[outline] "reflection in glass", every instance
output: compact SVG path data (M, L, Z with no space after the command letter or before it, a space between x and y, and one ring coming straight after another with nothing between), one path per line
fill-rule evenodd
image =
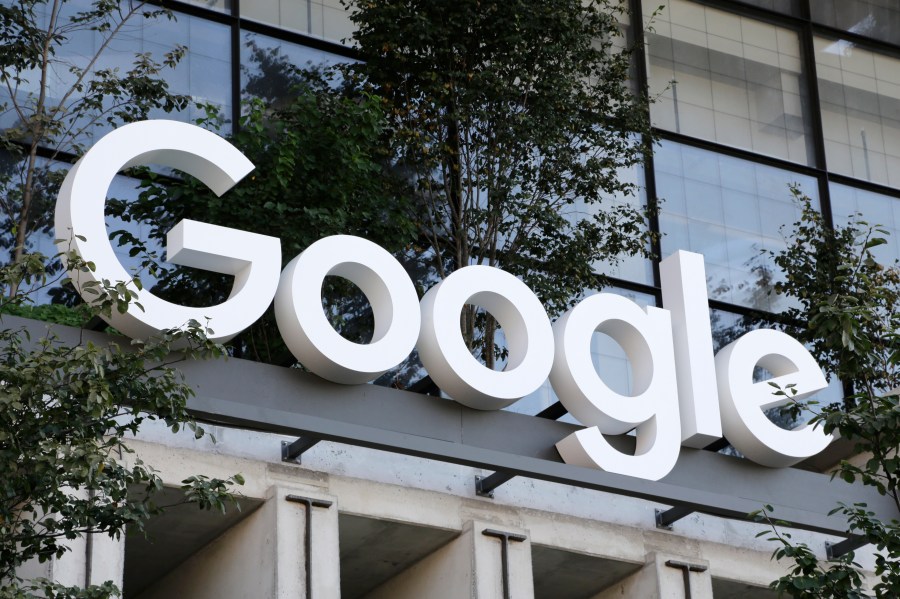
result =
M669 0L650 24L646 35L649 83L652 94L661 96L650 108L654 126L805 164L814 163L810 118L807 110L808 96L804 81L799 34L795 31L684 0ZM647 19L660 2L644 0L644 12Z
M605 384L618 393L629 396L632 388L632 366L620 345L607 335L599 333L594 333L590 350L595 367ZM536 414L557 402L558 399L548 380L536 391L510 406L505 410L527 414ZM644 308L655 305L655 298L651 295L614 288L606 288L603 292L612 293L626 297ZM578 423L571 415L567 414L559 420L574 423ZM590 295L597 292L593 291L585 294Z
M231 74L229 53L222 50L230 47L230 34L227 26L176 12L175 19L146 19L137 15L130 18L114 36L105 49L104 44L109 35L106 31L74 29L66 34L66 41L57 47L48 75L47 90L49 107L65 100L68 107L79 100L78 93L65 97L76 82L77 76L69 67L87 68L99 53L92 67L95 72L104 70L117 71L120 77L133 69L138 54L145 54L156 63L163 63L166 54L181 46L189 48L175 69L163 68L158 75L169 85L169 93L190 95L193 104L183 112L166 112L161 108L151 110L148 118L168 118L191 122L203 116L205 112L193 103L209 104L227 118L231 115ZM72 130L86 129L83 133L75 136L75 142L88 145L112 128L106 123L107 113L96 119L97 127L91 122L99 112L90 110L86 118L77 121ZM17 101L28 106L39 92L39 73L34 70L22 75L28 80L13 88ZM17 116L8 101L9 94L5 85L0 90L0 128L14 126ZM61 18L63 22L86 7L86 2L78 1L65 5L66 14ZM103 109L109 111L115 109L107 102Z
M814 0L809 3L812 21L860 35L900 45L900 4L895 0Z
M900 60L861 48L848 41L814 38L827 164L829 170L869 181L900 187Z
M890 236L878 235L886 238L887 244L872 247L872 253L879 262L886 265L900 259L900 199L831 182L830 189L832 212L836 225L845 224L857 218L857 214L861 215L862 220L881 229L889 230Z
M292 98L295 94L290 90L303 79L296 74L297 70L319 67L325 67L349 61L347 58L319 50L279 40L259 34L243 31L241 42L241 89L243 98L256 97L275 104L280 100Z
M619 179L630 184L634 184L638 190L635 194L627 196L619 195L604 198L602 204L586 205L583 201L577 200L570 206L563 208L564 213L571 214L573 218L585 219L589 213L595 215L594 211L608 209L612 207L626 206L642 209L646 207L646 194L643 185L644 178L642 165L634 165L633 167L619 170L618 175ZM625 255L615 264L611 261L599 261L594 264L594 271L605 276L653 285L653 271L652 262L644 256L629 256ZM645 230L649 227L649 223L645 223Z
M784 297L774 294L773 287L781 275L765 252L782 250L785 246L781 227L798 222L801 211L788 189L794 183L818 205L817 185L815 178L671 142L663 142L654 157L658 195L663 199L659 218L663 258L680 249L701 253L705 258L709 297L734 304L777 313L788 306Z

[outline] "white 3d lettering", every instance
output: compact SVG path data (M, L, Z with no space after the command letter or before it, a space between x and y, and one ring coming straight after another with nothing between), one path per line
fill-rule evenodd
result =
M412 283L399 263L385 250L362 238L335 235L315 242L280 273L281 255L279 239L184 219L167 234L169 261L235 276L229 300L208 308L190 308L166 302L143 289L137 296L144 308L110 315L109 324L137 339L195 320L208 321L217 341L229 340L258 319L274 300L277 323L290 350L312 372L337 383L358 384L373 380L403 360L415 346L432 378L451 398L481 411L500 409L535 391L548 378L564 406L586 427L556 444L564 462L652 480L663 478L676 464L680 446L701 447L725 435L739 451L761 464L783 468L822 451L832 439L820 429L781 430L764 416L763 410L790 400L772 395L772 386L752 379L757 365L771 371L780 385L793 383L801 400L827 386L815 360L797 340L773 330L751 331L713 356L703 257L683 250L661 261L662 295L667 309L640 307L623 297L602 293L585 298L551 326L543 307L530 289L513 276L495 268L474 265L457 270L419 300ZM62 252L72 251L96 265L95 271L71 273L79 291L89 281L126 281L131 279L114 254L104 223L104 198L118 170L147 163L168 166L192 174L221 195L252 170L253 165L224 139L190 124L160 120L128 124L106 135L70 169L58 197L55 225ZM321 282L328 275L342 276L360 287L372 306L376 324L371 344L355 344L343 338L328 323L321 306ZM480 305L494 315L503 326L509 350L508 366L502 373L484 367L467 351L457 322L464 304ZM611 390L598 375L590 358L590 340L596 330L608 334L623 347L634 369L635 396L625 397ZM604 437L636 431L635 454L618 452Z

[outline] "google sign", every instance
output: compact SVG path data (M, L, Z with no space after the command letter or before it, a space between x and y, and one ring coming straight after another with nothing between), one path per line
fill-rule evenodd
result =
M556 446L564 462L652 480L663 478L675 466L681 446L702 447L724 436L749 459L770 467L786 467L824 450L833 438L812 426L783 431L765 417L764 410L790 401L774 394L770 382L794 386L799 401L827 387L824 375L809 352L796 339L775 330L753 330L713 355L703 256L681 250L661 262L663 308L643 308L621 296L603 293L587 297L552 324L537 297L521 280L499 269L476 265L459 269L418 299L413 283L397 260L382 248L362 238L341 235L320 239L281 269L281 250L278 238L183 219L167 235L167 259L174 263L235 276L230 299L214 307L192 308L168 302L143 289L137 293L144 310L132 307L124 314L114 313L107 319L112 326L134 338L146 337L192 320L208 321L217 341L227 341L255 322L274 300L277 323L287 346L302 364L320 377L342 384L366 384L401 362L415 347L434 382L455 401L479 410L500 410L539 388L548 377L562 404L586 427L559 441ZM97 269L71 273L79 291L90 281L127 281L131 278L114 254L103 216L106 193L119 169L157 163L192 174L221 196L255 167L223 138L193 125L156 119L127 125L107 134L71 168L58 196L56 226L62 252L73 250ZM375 325L372 341L366 345L350 342L334 330L321 307L322 280L330 274L348 279L363 291L373 308ZM459 327L459 313L466 304L480 305L500 322L509 346L509 360L503 372L487 369L468 352ZM591 338L596 330L611 336L624 348L634 371L634 395L625 397L609 388L598 375L590 357ZM635 454L619 452L603 435L623 435L635 430ZM767 381L753 382L757 365L775 376Z

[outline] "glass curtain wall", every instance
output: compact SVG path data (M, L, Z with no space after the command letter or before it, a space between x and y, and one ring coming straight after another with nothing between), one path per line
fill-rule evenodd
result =
M785 245L781 226L791 224L799 216L788 186L797 185L838 226L859 212L866 221L895 231L900 224L900 5L892 0L665 0L658 13L659 0L629 0L632 16L622 21L645 24L629 32L646 46L632 73L637 88L647 86L656 99L650 114L660 140L645 167L621 175L644 184L645 193L632 201L660 205L660 215L647 223L661 237L654 249L663 257L679 248L705 253L711 303L721 321L729 323L759 312L781 312L787 305L769 291L777 276L765 254ZM177 20L153 24L136 22L113 44L100 66L125 68L136 52L149 52L155 57L181 43L189 49L180 67L166 75L173 90L220 110L227 133L250 83L265 75L258 66L259 53L273 53L297 67L355 59L351 43L340 43L353 33L348 14L337 0L193 0L171 2ZM599 264L595 268L612 276L616 287L659 306L661 302L656 262L635 259L615 267ZM60 50L75 61L97 49L96 32L73 38ZM897 239L877 249L885 260L900 257ZM197 107L178 115L153 115L192 121L202 114ZM0 127L14 125L16 116L8 108L0 111ZM24 97L33 90L24 85L11 93ZM55 87L61 89L68 75L60 71ZM612 368L620 374L628 368Z

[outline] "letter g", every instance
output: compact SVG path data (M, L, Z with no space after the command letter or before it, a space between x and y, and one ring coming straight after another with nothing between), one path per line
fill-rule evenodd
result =
M104 209L107 192L118 170L134 166L156 164L172 167L194 176L220 196L255 168L234 146L215 134L193 125L167 120L153 120L128 124L109 133L94 145L71 169L63 182L56 206L56 237L60 239L58 246L63 254L73 250L84 260L95 263L95 271L71 271L70 276L77 290L87 302L93 297L85 292L85 283L92 281L126 282L132 279L116 257L106 229ZM123 315L114 309L106 321L131 338L147 338L165 329L183 327L191 318L213 329L211 339L222 342L232 338L257 320L271 303L279 282L281 259L280 242L277 238L183 219L167 235L167 257L170 262L235 276L229 300L215 306L195 308L170 303L145 290L135 290L143 311L132 303Z

